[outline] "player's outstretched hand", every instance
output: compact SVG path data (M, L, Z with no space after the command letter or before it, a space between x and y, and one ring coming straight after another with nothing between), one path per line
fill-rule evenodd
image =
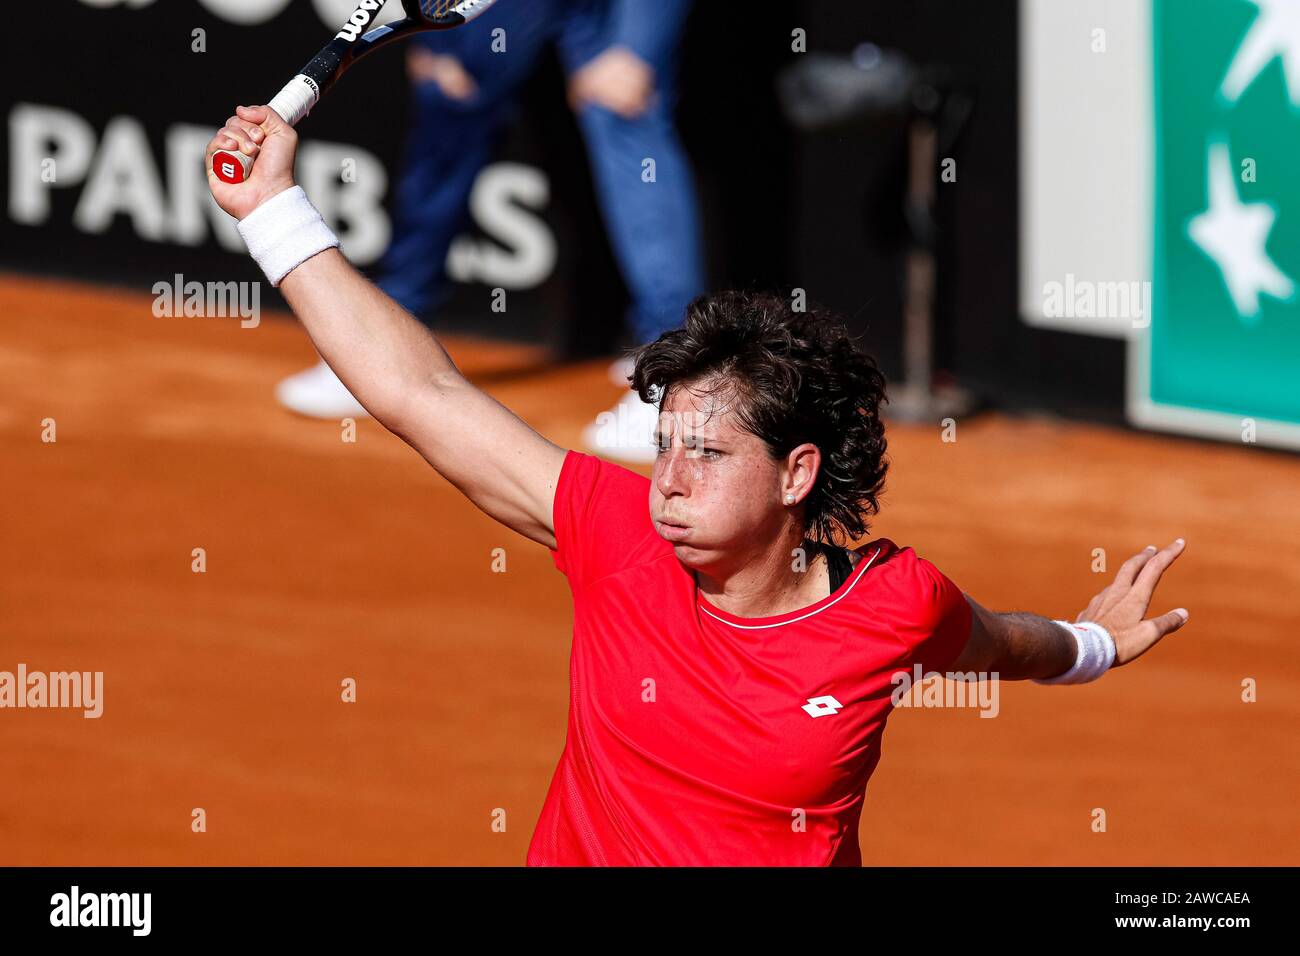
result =
M205 161L210 189L219 206L236 219L242 219L267 200L294 185L293 172L298 139L295 130L267 106L246 107L241 105L208 145ZM246 181L233 185L222 182L212 170L212 157L215 152L223 149L240 151L256 160L251 173Z
M1151 546L1128 559L1120 568L1113 582L1094 597L1075 621L1093 621L1105 627L1115 641L1117 653L1113 666L1119 666L1138 658L1166 635L1182 627L1188 619L1188 610L1179 608L1150 619L1144 619L1161 576L1184 550L1185 542L1180 538L1161 550Z

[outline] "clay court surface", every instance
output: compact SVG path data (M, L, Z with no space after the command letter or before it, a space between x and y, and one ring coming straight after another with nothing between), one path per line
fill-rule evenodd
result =
M564 740L571 613L568 586L545 550L491 522L399 440L369 420L344 444L339 423L300 420L273 403L273 383L315 359L304 332L280 315L243 330L236 319L154 318L151 295L0 276L0 454L0 669L104 671L104 715L96 721L69 710L0 710L0 864L206 865L273 864L520 865ZM861 843L866 864L1295 865L1300 713L1300 459L1248 446L1231 447L1047 420L990 415L959 423L956 443L941 443L938 428L892 427L890 487L874 533L915 547L987 607L1073 617L1111 577L1090 572L1093 548L1106 548L1111 573L1129 553L1185 535L1190 545L1157 594L1157 610L1189 606L1192 622L1137 663L1084 688L1002 684L996 720L969 709L897 710L862 814ZM579 447L581 426L617 397L602 362L547 369L529 348L448 337L446 344L462 370L560 446ZM356 678L358 702L340 702L341 680ZM1242 703L1242 679L1258 681L1258 703ZM193 808L206 809L207 833L190 832ZM191 572L192 549L206 549L207 573ZM41 442L43 418L56 419L57 443ZM1091 832L1093 808L1106 810L1107 833ZM494 548L505 548L507 572L492 572ZM505 809L507 832L492 832L494 809Z

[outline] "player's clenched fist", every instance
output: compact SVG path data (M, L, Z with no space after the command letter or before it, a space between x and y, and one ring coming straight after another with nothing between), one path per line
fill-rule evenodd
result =
M218 205L229 214L241 220L268 199L294 186L293 174L298 134L267 106L246 107L241 105L208 145L205 158L209 186ZM212 170L213 154L220 150L238 151L256 161L249 176L244 182L234 185L222 182Z

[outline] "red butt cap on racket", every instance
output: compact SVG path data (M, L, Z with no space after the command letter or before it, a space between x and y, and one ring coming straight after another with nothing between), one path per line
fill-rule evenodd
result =
M239 184L245 181L251 173L254 161L252 157L247 156L237 151L221 150L214 153L212 161L212 169L217 178L228 184Z

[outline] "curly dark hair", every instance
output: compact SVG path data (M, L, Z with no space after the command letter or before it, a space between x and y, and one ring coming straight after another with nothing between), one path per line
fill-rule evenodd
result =
M687 307L684 325L637 349L631 383L643 401L661 406L673 387L680 385L734 395L740 427L764 441L773 460L782 460L795 447L808 441L819 448L823 460L813 489L805 500L805 536L816 542L842 543L863 537L868 528L868 518L877 513L887 468L885 435L880 410L885 397L885 380L872 357L860 350L839 318L823 310L796 311L785 297L767 293L728 291L696 297Z

